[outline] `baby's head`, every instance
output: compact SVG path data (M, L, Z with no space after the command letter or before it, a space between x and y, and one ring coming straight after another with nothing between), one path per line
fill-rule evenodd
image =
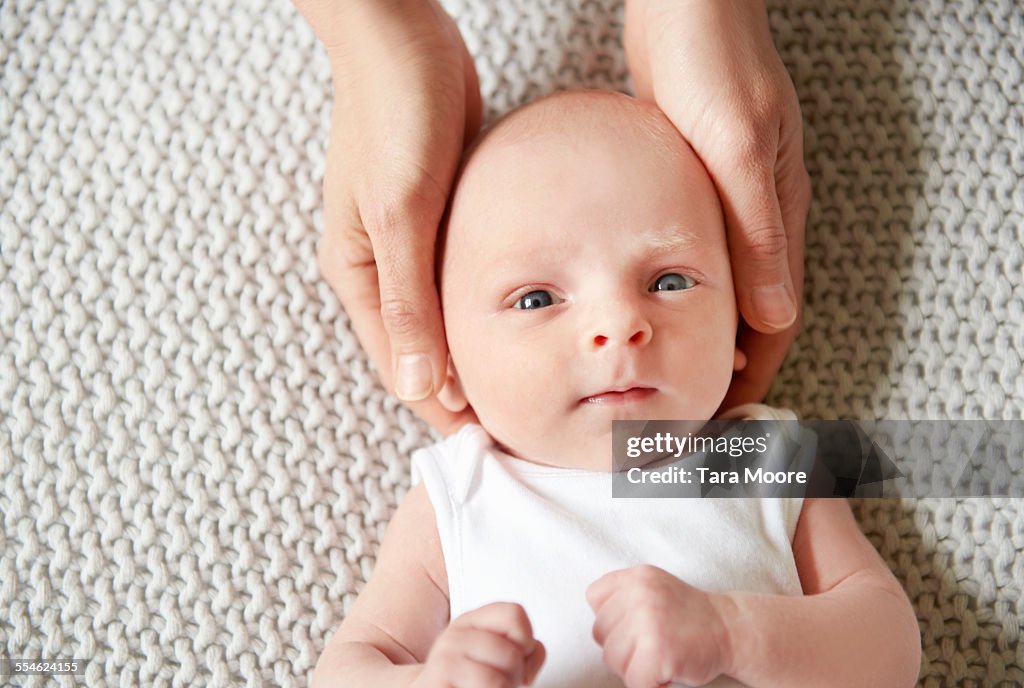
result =
M595 470L609 470L613 419L710 419L723 399L734 372L746 362L735 346L738 318L721 208L711 179L689 145L657 107L614 92L576 91L553 94L510 113L481 135L464 157L443 230L437 270L450 357L449 378L441 400L453 411L471 405L484 428L509 454L538 463ZM632 392L594 397L604 392L632 388Z

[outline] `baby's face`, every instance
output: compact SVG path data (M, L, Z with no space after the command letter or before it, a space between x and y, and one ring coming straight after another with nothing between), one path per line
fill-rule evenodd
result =
M690 148L654 107L617 94L562 95L558 119L542 119L523 134L503 135L501 123L470 157L453 197L441 274L443 313L454 375L448 393L469 402L486 430L514 456L544 464L600 470L610 469L612 419L708 419L715 413L743 356L736 351L737 313L721 211L711 180Z

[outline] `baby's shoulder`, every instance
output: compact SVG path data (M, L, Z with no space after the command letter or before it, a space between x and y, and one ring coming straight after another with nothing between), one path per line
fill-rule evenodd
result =
M483 427L476 423L467 423L454 433L434 443L413 451L412 456L414 465L423 460L419 457L428 457L443 461L459 460L466 455L480 453L492 444L493 440Z
M829 590L852 574L865 569L878 569L884 572L887 568L874 547L859 528L847 500L842 498L805 498L803 503L793 543L793 554L801 579L805 584L805 594L814 594Z
M473 479L483 461L488 457L492 439L480 425L469 423L452 435L436 443L414 451L411 457L412 481L414 485L424 484L428 494L435 501L434 508L447 508L447 505L439 503L441 497L455 505L462 502Z
M431 583L448 598L448 584L442 548L434 509L425 487L422 483L413 486L399 505L387 527L382 541L380 559L395 563L390 567L404 576L425 574Z

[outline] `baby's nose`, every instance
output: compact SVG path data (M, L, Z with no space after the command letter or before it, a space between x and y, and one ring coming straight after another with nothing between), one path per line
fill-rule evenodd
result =
M648 343L652 336L652 329L650 323L637 310L625 313L619 313L617 317L606 318L589 334L587 343L594 348L600 348L617 345L624 346L642 346Z

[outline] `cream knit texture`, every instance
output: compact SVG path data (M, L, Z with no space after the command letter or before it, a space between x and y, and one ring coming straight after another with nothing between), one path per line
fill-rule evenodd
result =
M385 392L315 261L332 95L327 57L302 19L286 0L6 0L0 3L0 654L11 657L75 657L93 660L77 683L92 686L306 686L322 647L371 572L384 525L410 484L409 453L438 437ZM767 401L810 417L919 418L1024 418L1024 39L1024 5L1013 0L771 0L772 33L801 99L814 199L806 231L805 324ZM923 638L922 686L1024 685L1024 646L1021 642L1024 518L1020 499L854 501L858 522L906 588L917 612ZM631 89L621 44L622 0L451 0L446 2L476 60L488 119L559 87ZM46 686L42 677L19 677L14 685Z

